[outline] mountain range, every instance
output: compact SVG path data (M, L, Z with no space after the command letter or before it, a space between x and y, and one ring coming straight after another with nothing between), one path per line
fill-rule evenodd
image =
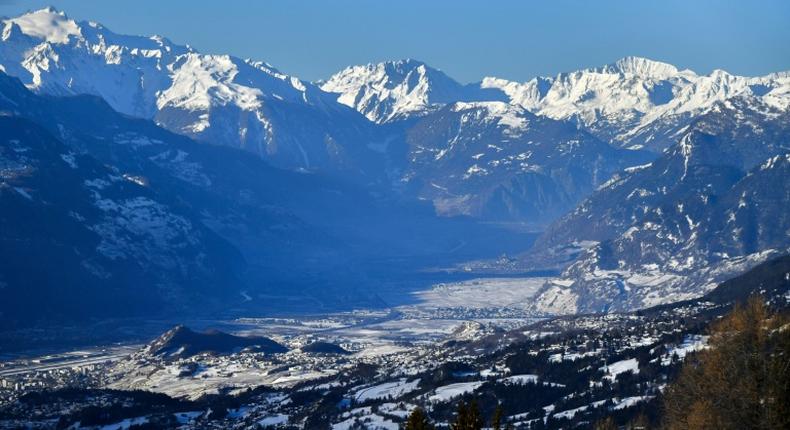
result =
M630 309L692 298L759 262L790 250L790 221L786 208L790 207L790 135L788 110L777 109L752 96L735 98L719 103L692 122L677 144L670 147L655 161L619 173L567 215L552 224L539 240L536 249L538 253L567 248L572 244L587 243L587 248L563 273L562 278L538 295L537 306L556 312L600 311Z
M3 127L0 131L0 202L3 206L0 287L8 297L1 315L19 323L55 312L72 313L61 302L89 315L116 314L120 300L129 314L193 309L196 302L218 312L249 308L285 309L292 302L322 306L380 303L373 284L388 283L416 270L525 251L532 246L532 231L543 232L534 247L518 259L561 268L561 277L544 287L535 301L536 313L562 313L638 308L702 295L720 281L790 247L788 180L790 72L748 78L717 70L705 76L645 58L627 57L605 66L517 82L491 77L465 85L419 61L405 60L350 67L321 82L305 82L261 61L201 53L163 38L120 35L95 22L77 22L51 7L2 20L0 98Z

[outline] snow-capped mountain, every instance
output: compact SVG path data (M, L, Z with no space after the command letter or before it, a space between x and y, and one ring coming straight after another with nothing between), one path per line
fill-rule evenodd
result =
M431 201L439 214L450 216L464 215L487 219L524 221L536 225L547 223L568 210L617 170L646 159L646 155L633 151L619 151L577 127L575 123L536 115L511 102L506 93L495 88L484 89L479 84L461 85L440 71L413 59L346 68L322 84L322 89L338 94L338 101L355 108L376 123L402 126L406 159L396 168L408 194ZM401 140L394 138L389 147L397 147Z
M417 197L432 201L438 213L446 215L467 215L487 219L530 222L535 224L546 223L566 212L614 173L625 167L646 161L646 154L633 151L615 149L567 121L557 121L544 116L537 116L518 106L500 102L456 102L448 105L418 119L407 131L408 163L403 182L414 189Z
M607 66L560 74L553 78L537 78L522 84L491 78L484 79L481 86L485 88L500 88L510 96L512 102L520 105L531 111L557 119L574 119L582 127L603 139L624 147L643 147L654 150L661 150L675 142L685 127L693 118L709 109L716 103L738 95L750 94L775 107L786 108L790 103L790 74L777 74L753 78L733 75L718 69L707 75L699 75L689 70L680 70L669 64L636 57L627 57Z
M420 116L448 104L459 101L486 100L506 100L498 91L487 92L476 85L461 85L441 71L433 68L420 61L408 59L397 61L393 61L349 67L334 75L320 86L325 91L338 94L337 101L351 107L362 113L370 120L379 123L389 122L414 116Z
M287 306L358 306L380 301L370 279L388 280L453 251L454 258L476 258L518 245L525 237L503 232L466 219L437 218L425 202L402 201L372 192L371 188L321 174L296 172L272 167L257 156L226 146L196 144L195 140L166 131L152 122L119 114L97 96L52 97L33 94L17 79L0 73L0 115L9 131L18 122L41 132L22 138L0 136L0 203L4 204L0 250L6 264L0 265L0 286L10 295L5 303L19 310L19 315L0 306L0 320L29 324L65 296L86 318L117 310L117 306L128 304L119 314L148 315L158 312L211 311L215 305L281 310ZM51 278L39 278L42 264L35 255L65 264L47 269ZM35 278L42 289L57 289L46 299L24 286ZM302 297L302 301L273 301L268 294ZM398 267L375 266L397 255ZM120 299L132 294L147 305L135 306L136 301ZM320 292L310 289L320 281ZM51 319L65 314L52 312ZM459 243L470 245L458 250Z
M652 163L633 168L611 180L569 214L553 225L539 242L538 249L549 252L577 243L594 243L563 274L563 280L546 287L539 297L537 306L546 310L566 312L640 308L699 296L723 279L746 269L772 256L790 251L790 220L786 209L790 204L790 141L790 112L768 105L755 96L744 96L718 103L706 114L693 122L677 144Z
M50 7L2 21L2 41L0 45L0 70L19 78L36 93L53 95L90 94L102 97L118 112L153 120L164 128L203 141L245 149L260 155L276 165L291 168L355 171L371 168L363 142L370 140L365 119L339 103L315 86L282 73L265 63L222 55L204 55L187 46L179 46L160 36L144 37L119 35L94 22L78 22Z
M198 140L252 151L278 167L315 170L364 178L363 183L396 184L396 189L406 190L405 198L431 199L438 213L544 223L563 213L635 156L600 147L597 142L589 148L561 149L575 138L555 133L549 118L570 123L595 137L616 147L661 149L678 139L691 120L720 100L748 92L770 106L785 106L790 97L790 77L779 74L761 78L742 78L718 71L704 77L663 63L630 57L607 66L519 83L490 78L466 86L419 61L405 60L348 68L317 86L285 74L264 63L222 55L205 55L161 37L119 36L95 22L78 22L50 7L3 21L0 67L37 93L52 95L89 94L100 96L121 113L152 120L169 130ZM449 130L448 114L459 116L464 126ZM529 134L519 130L528 113L533 116ZM506 148L507 157L532 157L515 161L492 154ZM430 144L416 142L422 138L430 139ZM423 155L434 150L434 159ZM475 114L459 114L470 108Z
M538 77L526 82L517 82L491 77L484 78L480 83L461 85L439 72L420 63L408 61L351 67L331 77L321 88L339 94L338 100L356 109L377 122L393 121L410 116L419 116L442 105L458 101L508 101L533 113L561 120L571 120L594 135L617 146L649 149L659 151L674 143L691 120L713 106L717 102L742 94L750 94L775 107L783 108L790 105L790 73L781 73L760 77L744 77L717 70L707 75L699 75L689 70L680 70L669 64L638 57L626 57L606 66L559 74L555 77Z
M785 191L790 73L748 78L717 71L705 76L654 61L629 56L611 65L518 83L492 78L465 86L421 62L410 60L351 67L319 85L301 81L260 62L223 55L205 55L161 37L121 36L94 22L78 22L49 7L2 21L0 50L0 107L2 114L41 127L57 145L65 163L84 155L106 170L98 183L87 177L73 194L102 197L90 204L106 212L104 228L88 217L83 230L103 235L92 250L109 259L118 248L136 265L189 267L180 254L166 256L157 237L198 238L177 245L197 256L219 255L205 270L227 280L247 261L250 269L227 291L255 303L255 291L241 293L237 285L289 282L295 294L312 282L342 287L345 300L378 299L364 270L395 256L410 256L401 266L484 258L526 248L517 234L497 227L503 222L542 227L583 203L551 227L537 245L552 258L582 250L579 259L539 296L538 309L558 312L631 308L698 295L717 281L786 247L786 196L765 184L781 182ZM115 188L118 176L141 187L153 204L124 206L132 197L106 204L100 190ZM2 197L35 196L24 184L7 188ZM174 298L190 278L183 275L162 293ZM24 168L23 155L6 159L8 175ZM28 151L9 140L1 149L8 154ZM322 304L338 298L330 287L320 290ZM370 276L391 276L393 272L373 267ZM762 206L749 212L749 198Z

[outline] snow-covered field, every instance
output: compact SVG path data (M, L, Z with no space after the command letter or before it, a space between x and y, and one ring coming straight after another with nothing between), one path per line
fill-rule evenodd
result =
M370 399L393 399L398 398L407 393L415 390L418 386L420 379L416 379L408 382L405 378L401 378L400 380L361 389L355 393L355 400L360 403Z
M473 392L484 383L476 380L475 382L464 382L451 384L444 386L438 387L433 394L428 397L431 402L446 402L467 393Z
M630 359L622 360L608 365L601 368L604 371L608 374L604 377L613 382L619 374L630 371L635 374L639 373L639 369L638 362L636 358L632 358Z
M439 283L429 290L413 293L419 301L418 307L479 308L509 308L524 309L528 308L534 295L551 278L537 277L528 278L481 278L451 283Z
M680 359L684 359L687 354L705 349L708 347L708 342L709 336L705 335L687 335L681 344L668 350L664 357L662 357L662 364L668 365L676 355Z

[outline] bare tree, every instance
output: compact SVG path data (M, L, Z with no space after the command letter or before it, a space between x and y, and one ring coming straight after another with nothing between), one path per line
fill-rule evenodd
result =
M790 320L787 316L770 312L761 299L752 297L745 306L736 306L731 313L711 327L710 348L687 360L677 381L668 388L664 400L665 424L666 429L790 429L790 351Z

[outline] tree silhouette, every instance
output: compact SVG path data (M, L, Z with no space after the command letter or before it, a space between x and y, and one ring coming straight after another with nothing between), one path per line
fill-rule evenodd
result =
M407 420L405 425L404 430L433 430L434 426L432 425L422 409L420 408L415 408L410 414Z
M493 430L501 430L501 426L504 413L503 409L501 405L497 405L492 419L492 423L491 426Z
M458 415L455 422L451 424L451 430L481 430L483 427L483 422L476 402L474 399L467 404L463 401L459 403L458 410Z

